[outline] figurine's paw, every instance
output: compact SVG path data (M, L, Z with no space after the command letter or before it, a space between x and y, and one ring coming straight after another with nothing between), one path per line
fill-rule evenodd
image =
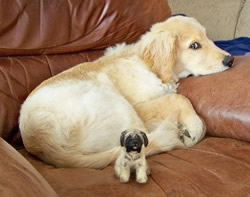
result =
M151 173L149 167L146 172L146 173L148 177Z
M137 177L136 180L138 183L145 184L146 183L148 178L146 177L148 176L143 176L141 177Z
M137 168L136 175L136 180L137 182L142 184L147 182L147 178L148 180L147 174L150 173L148 169L149 168L139 168L138 170Z
M119 161L120 160L117 160L114 167L116 177L119 178L120 178L121 170L120 164L121 165Z
M120 176L120 182L123 183L127 183L129 181L129 177L127 176Z
M116 177L119 178L120 178L120 170L117 170L116 168L115 173Z

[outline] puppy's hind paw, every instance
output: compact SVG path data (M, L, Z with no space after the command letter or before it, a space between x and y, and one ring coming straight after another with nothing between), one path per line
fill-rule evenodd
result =
M194 140L193 138L192 138L189 132L183 125L179 124L178 126L179 132L179 140L185 145L183 146L189 147L191 143L192 145Z

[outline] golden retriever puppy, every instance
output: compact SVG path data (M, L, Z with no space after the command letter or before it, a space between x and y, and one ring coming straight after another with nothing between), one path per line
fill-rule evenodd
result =
M197 115L188 99L175 93L175 84L178 80L191 74L196 76L210 74L227 70L233 63L233 58L226 52L218 48L207 37L205 29L193 18L178 16L153 25L150 31L144 34L138 42L130 45L122 44L107 50L104 56L93 62L80 64L45 81L32 92L22 106L19 119L22 138L27 151L35 155L44 161L58 167L79 167L102 168L114 161L120 153L121 149L119 142L121 132L127 129L137 129L147 133L149 144L145 149L146 156L170 150L177 147L191 147L201 140L205 133L205 126L201 118Z

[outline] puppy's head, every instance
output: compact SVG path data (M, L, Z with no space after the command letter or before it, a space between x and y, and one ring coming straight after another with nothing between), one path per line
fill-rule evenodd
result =
M195 19L190 17L176 16L177 17L172 17L163 22L153 25L150 31L144 35L138 43L140 47L138 51L141 53L141 57L146 61L151 69L161 78L164 83L170 79L173 72L180 78L186 77L189 75L199 76L197 75L205 75L224 71L231 67L233 63L233 56L217 47L207 36L205 28Z
M134 129L128 129L130 130L126 130L121 133L120 142L121 146L126 148L126 152L136 151L136 152L140 153L143 145L146 147L148 144L148 139L145 133L141 131Z

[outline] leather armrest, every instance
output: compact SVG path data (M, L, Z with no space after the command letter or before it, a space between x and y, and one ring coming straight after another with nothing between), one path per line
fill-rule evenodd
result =
M213 136L234 138L249 142L250 142L250 70L250 56L239 56L235 58L234 66L231 69L221 73L198 77L191 77L181 80L178 92L189 98L198 114L200 114L206 122L208 134Z
M41 196L48 197L53 197L58 195L56 193L48 183L30 163L23 157L11 146L0 137L0 172L1 176L0 183L0 196L12 197L16 196L21 197L21 196L28 197L43 197Z

